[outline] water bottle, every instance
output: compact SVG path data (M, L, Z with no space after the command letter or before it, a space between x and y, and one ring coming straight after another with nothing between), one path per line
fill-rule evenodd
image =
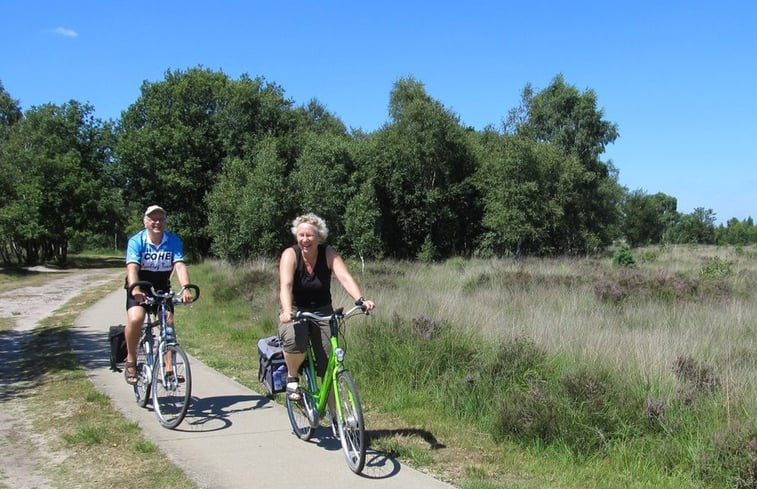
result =
M168 325L166 325L165 330L165 336L170 339L171 338L172 338L174 334L174 330L172 326Z
M285 364L281 364L273 373L273 378L274 390L278 391L282 391L286 389L287 368Z

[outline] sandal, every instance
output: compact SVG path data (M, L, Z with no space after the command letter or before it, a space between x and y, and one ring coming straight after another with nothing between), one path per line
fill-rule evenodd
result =
M296 377L287 377L286 392L287 396L290 401L299 401L302 399L301 395L299 391L298 380L300 380Z
M126 362L124 370L124 377L127 384L132 385L136 385L139 379L139 375L136 362Z

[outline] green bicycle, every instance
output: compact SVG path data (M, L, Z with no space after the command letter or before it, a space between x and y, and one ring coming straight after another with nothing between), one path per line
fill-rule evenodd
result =
M301 371L305 378L305 383L299 387L300 400L292 400L287 396L286 403L289 419L295 435L299 438L306 441L311 438L323 417L331 417L332 427L335 436L339 437L347 464L353 472L360 473L365 465L366 443L365 427L362 409L355 381L344 365L345 349L342 345L346 318L361 314L369 314L361 308L363 302L359 301L346 313L339 307L331 316L323 316L308 312L299 311L294 315L294 320L315 321L329 321L331 348L326 370L322 380L316 375L315 355L311 344L308 349ZM333 389L334 413L328 411L329 397Z

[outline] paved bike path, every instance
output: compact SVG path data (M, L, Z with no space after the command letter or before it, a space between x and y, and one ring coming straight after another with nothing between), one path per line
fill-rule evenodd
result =
M366 457L366 466L362 475L353 474L345 463L339 442L326 427L320 428L310 442L299 441L292 433L285 407L221 374L191 356L192 400L186 419L173 431L160 427L151 407L141 408L135 403L132 387L126 384L121 373L109 370L107 333L109 325L123 323L125 314L124 290L118 289L80 315L73 327L72 343L94 385L112 399L113 403L126 417L139 425L147 439L157 444L167 456L203 489L233 489L297 487L452 489L451 485L438 481L391 458L369 450Z

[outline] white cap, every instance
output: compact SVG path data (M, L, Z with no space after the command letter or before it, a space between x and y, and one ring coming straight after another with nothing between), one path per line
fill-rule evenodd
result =
M144 214L146 216L148 216L156 212L161 212L166 215L166 211L160 206L156 205L150 205L146 210Z

